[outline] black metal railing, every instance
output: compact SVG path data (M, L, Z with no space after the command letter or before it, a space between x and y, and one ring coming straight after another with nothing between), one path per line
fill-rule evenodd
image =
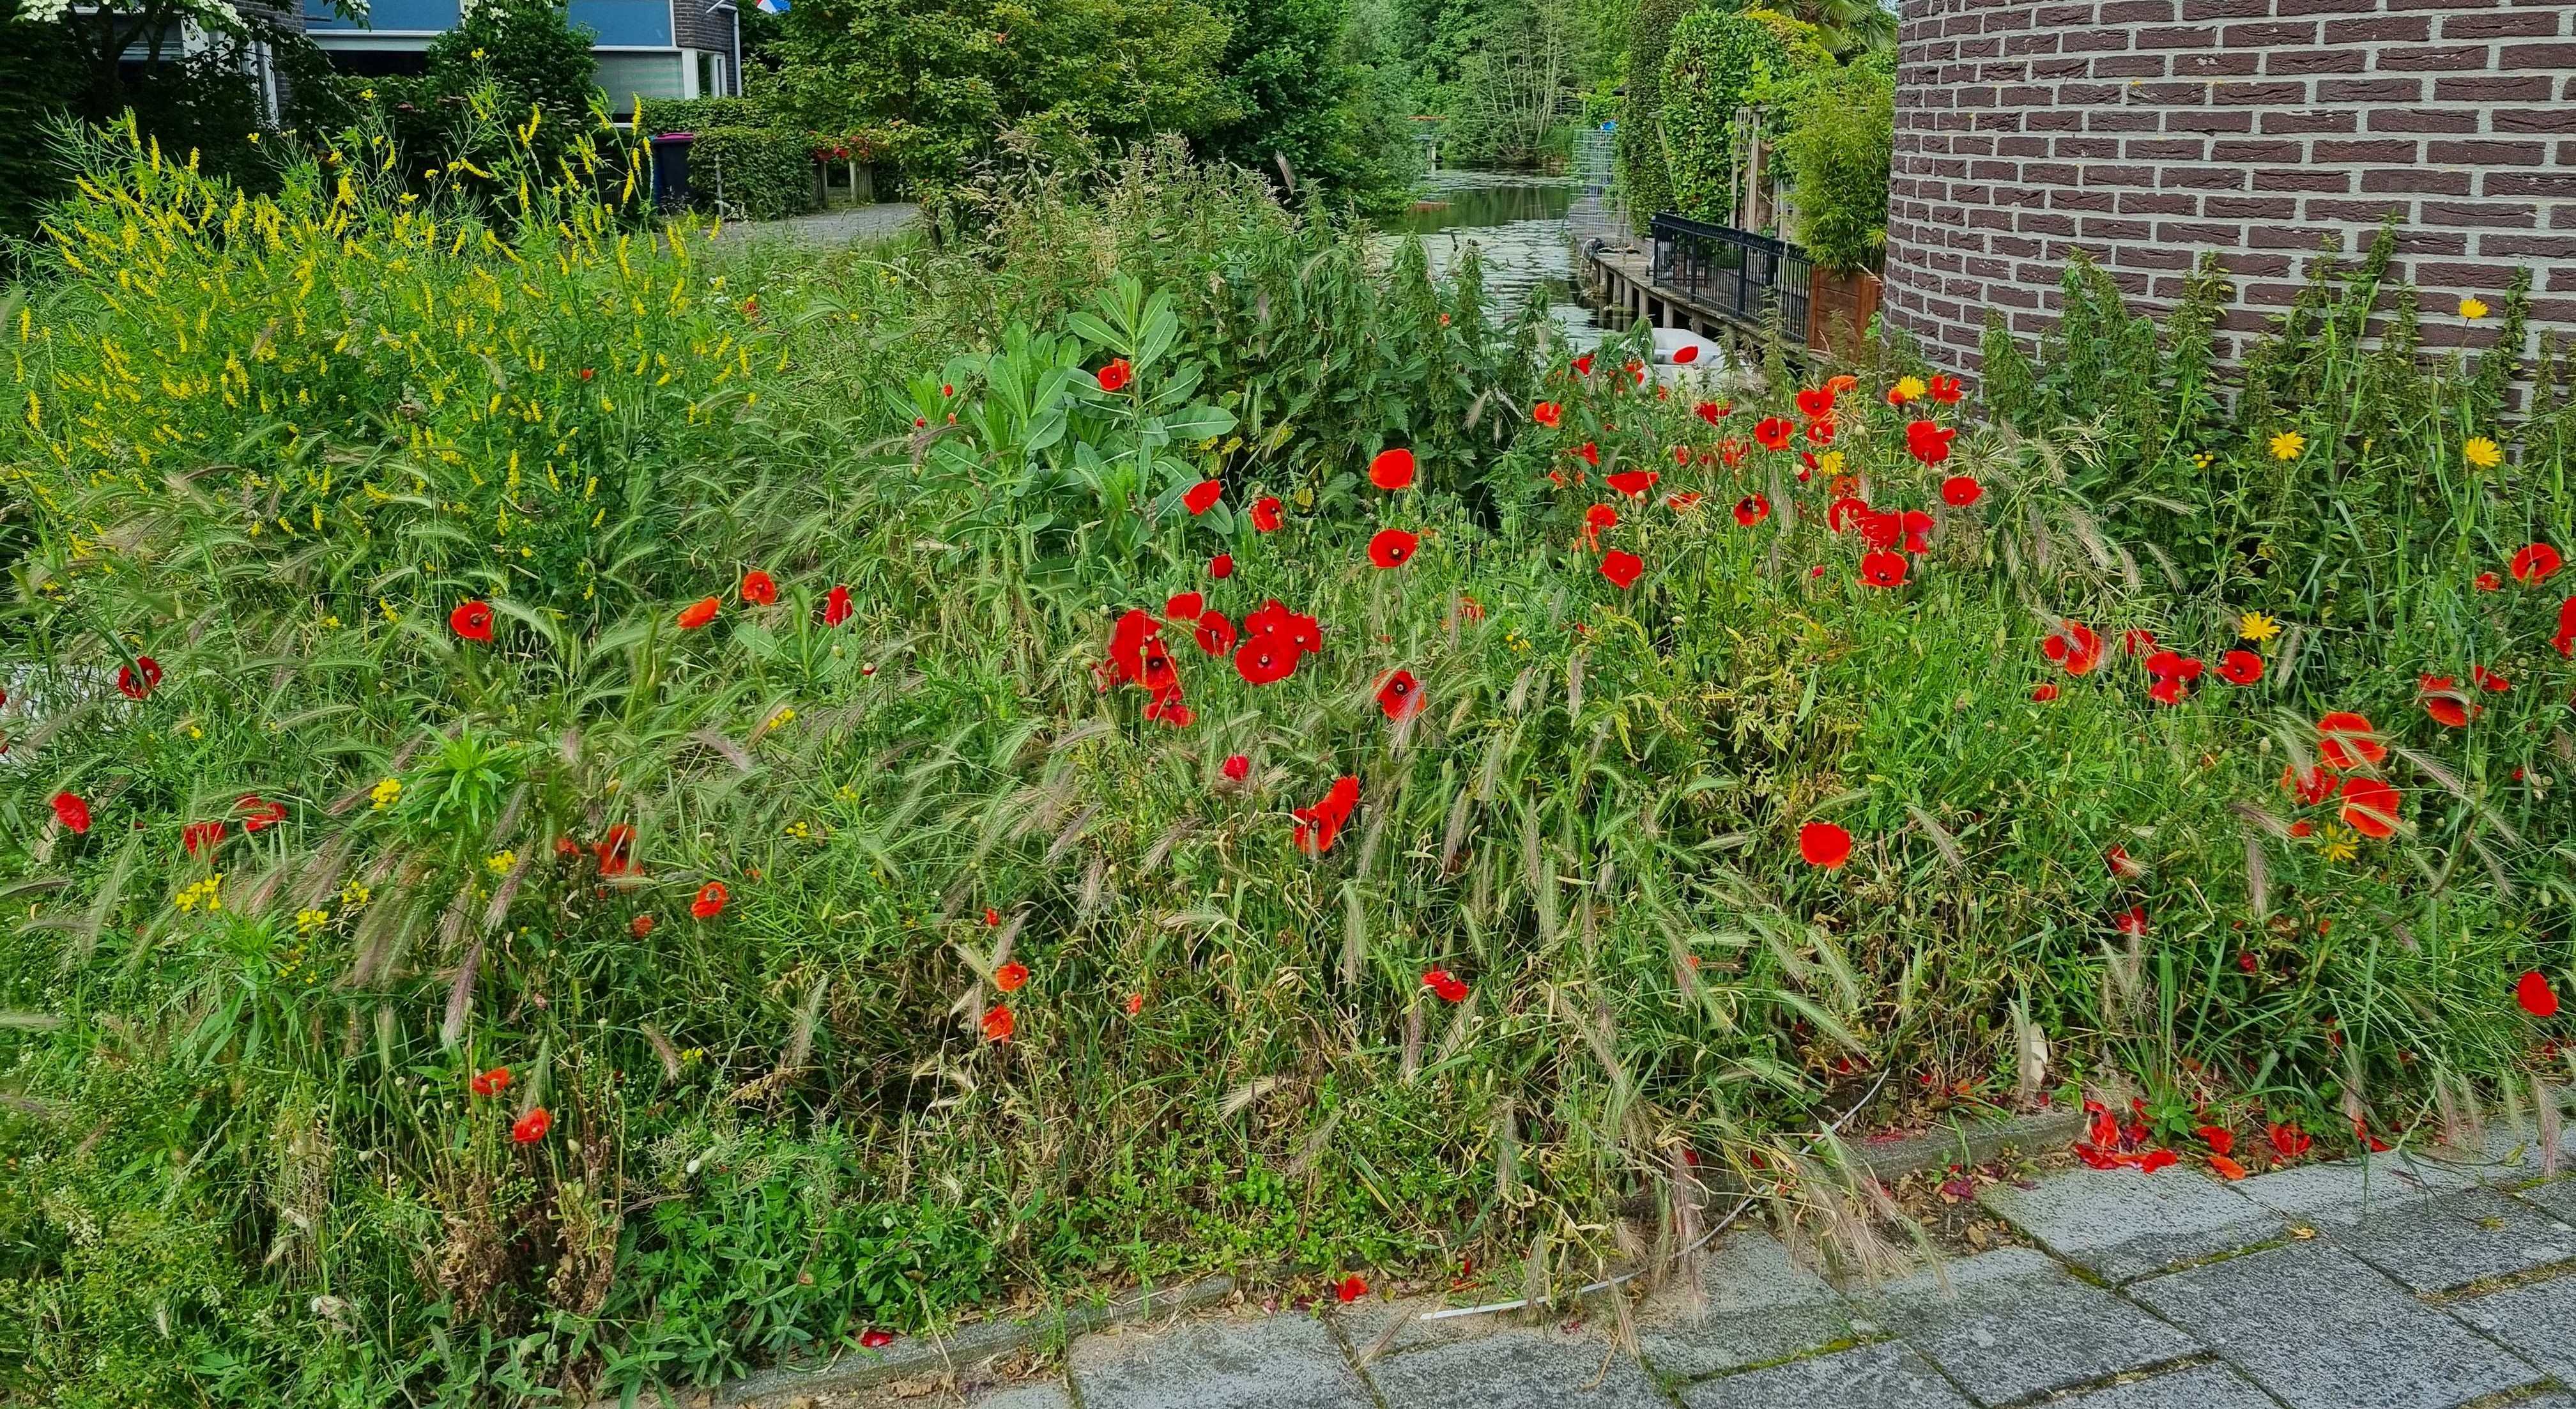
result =
M1775 308L1790 339L1803 342L1808 328L1811 264L1805 252L1778 239L1667 213L1657 213L1649 222L1653 247L1652 284L1747 323L1764 323Z

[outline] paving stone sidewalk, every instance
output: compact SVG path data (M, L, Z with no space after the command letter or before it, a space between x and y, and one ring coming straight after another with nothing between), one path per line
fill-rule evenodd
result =
M1670 1288L1638 1308L1635 1355L1616 1350L1599 1314L1572 1330L1486 1317L1422 1322L1432 1304L1373 1300L1319 1314L1205 1316L1096 1332L1075 1339L1051 1378L943 1400L836 1400L832 1404L967 1404L983 1409L1835 1409L2439 1409L2476 1405L2576 1409L2576 1177L2545 1181L2534 1149L2500 1132L2477 1161L2441 1163L2396 1154L2295 1168L2229 1184L2179 1165L2153 1174L2083 1169L1983 1191L1979 1200L2030 1240L1872 1286L1831 1286L1764 1232L1734 1232L1714 1245L1697 1288Z

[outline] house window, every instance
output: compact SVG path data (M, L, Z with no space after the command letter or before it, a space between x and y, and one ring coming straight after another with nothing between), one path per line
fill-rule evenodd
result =
M601 53L597 53L596 84L608 94L612 112L621 117L632 116L638 97L648 101L673 100L684 98L682 56L677 53Z
M699 96L706 97L726 96L725 79L725 56L716 52L702 51L696 54L698 90Z

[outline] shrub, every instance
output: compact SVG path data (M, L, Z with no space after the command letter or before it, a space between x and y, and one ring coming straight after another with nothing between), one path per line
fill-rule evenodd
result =
M752 219L772 219L810 209L814 202L814 170L809 136L800 130L783 127L717 127L700 130L690 152L690 182L693 199L701 208L712 208L720 199Z
M1818 266L1839 271L1875 267L1884 244L1892 144L1894 81L1885 66L1864 63L1812 71L1787 97L1780 151L1792 174L1796 240Z
M1675 25L1662 76L1660 133L1676 212L1697 219L1724 222L1733 216L1739 194L1735 147L1736 109L1759 89L1831 63L1809 24L1764 8L1738 11L1703 8L1686 15ZM1775 112L1765 116L1775 131L1781 115Z

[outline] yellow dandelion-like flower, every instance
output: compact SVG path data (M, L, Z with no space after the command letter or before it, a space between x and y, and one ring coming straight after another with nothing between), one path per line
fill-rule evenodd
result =
M2305 436L2296 432L2284 432L2272 436L2268 443L2269 451L2277 461L2289 461L2298 457L2302 452L2306 443Z
M1845 466L1845 456L1841 450L1829 450L1817 459L1816 469L1830 476L1843 473Z
M1900 404L1925 396L1928 389L1925 382L1918 377L1907 375L1899 379L1893 389L1895 403Z
M370 796L374 810L386 810L399 799L404 785L398 778L386 777L370 788Z
M2279 635L2281 629L2276 619L2258 611L2248 611L2239 617L2240 636L2244 639L2260 643L2269 641Z
M2463 457L2471 464L2479 468L2488 469L2496 467L2502 460L2500 447L2491 439L2484 437L2475 437L2466 441L2462 448Z
M2358 853L2358 846L2353 834L2338 826L2328 825L2320 844L2320 852L2328 861L2340 863L2354 859Z
M2196 468L2205 470L2211 467L2215 460L2215 453L2208 451L2200 451L2193 456L2193 462Z
M2484 318L2490 311L2488 305L2473 295L2461 298L2458 308L2460 316L2464 319L2472 321Z

